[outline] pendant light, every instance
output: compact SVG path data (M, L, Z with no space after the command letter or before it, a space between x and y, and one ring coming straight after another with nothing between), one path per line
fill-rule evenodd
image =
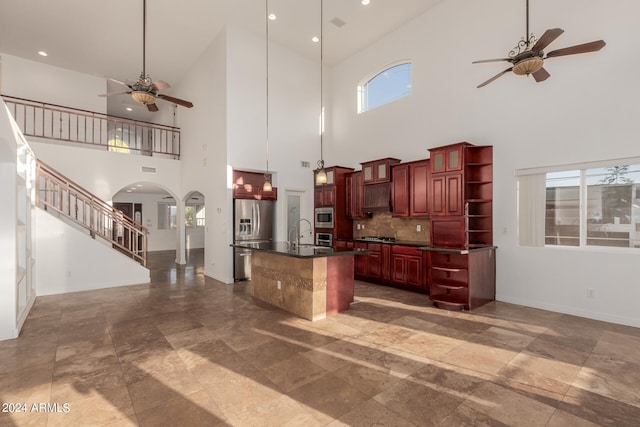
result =
M323 0L320 0L320 149L321 159L317 162L318 168L315 177L315 183L318 185L327 184L327 176L324 168L323 149L324 118L323 101Z
M273 190L271 180L272 176L269 172L269 13L268 0L265 0L265 19L266 59L266 172L264 175L265 181L263 185L263 191L267 191L269 192Z

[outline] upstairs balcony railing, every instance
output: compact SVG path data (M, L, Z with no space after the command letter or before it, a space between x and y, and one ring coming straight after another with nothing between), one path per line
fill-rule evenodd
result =
M36 161L36 170L37 206L48 211L55 212L61 216L86 229L93 238L97 236L103 238L115 248L145 266L147 251L147 229L107 203L40 161Z
M40 102L26 99L2 95L3 100L11 112L16 122L25 136L42 138L51 140L83 144L87 146L100 147L110 151L133 154L168 157L178 159L180 155L180 128L139 121L131 120L89 111Z

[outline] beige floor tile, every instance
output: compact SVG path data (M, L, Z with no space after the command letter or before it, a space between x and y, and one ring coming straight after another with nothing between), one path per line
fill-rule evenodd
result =
M338 418L352 410L369 399L365 394L331 374L328 374L312 382L302 386L289 393L290 397L306 407L318 422L325 424Z
M329 372L303 356L299 355L294 355L261 370L263 374L283 391L288 392L321 377Z
M473 394L464 401L463 405L467 406L488 416L499 422L512 426L546 426L556 408L545 404L505 387L488 382L481 383Z
M172 426L221 426L227 424L224 415L206 392L200 391L194 393L181 395L167 401L164 401L162 405L137 413L138 422L141 427Z
M567 393L564 399L560 404L558 409L579 418L588 420L598 425L603 425L620 427L625 426L637 426L640 419L640 407L627 404L614 399L574 387L572 387Z
M369 400L327 425L330 427L350 426L357 427L380 426L409 427L416 426L400 415L390 410L374 400Z
M230 425L248 427L252 426L259 427L297 427L302 426L307 427L322 426L322 424L307 411L305 407L288 396L284 395L257 405L252 408L229 419Z
M249 283L224 284L204 276L202 251L190 253L200 259L177 269L174 252L169 251L149 254L152 283L37 298L19 339L0 342L0 402L70 403L69 413L0 413L0 425L44 426L228 425L392 425L487 426L522 425L575 426L603 425L636 427L640 418L640 329L498 302L489 303L471 312L453 312L436 309L425 295L356 281L356 303L351 309L319 322L310 322L251 298Z

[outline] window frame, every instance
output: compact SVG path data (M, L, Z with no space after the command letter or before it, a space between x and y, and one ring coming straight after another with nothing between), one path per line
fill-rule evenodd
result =
M357 114L361 114L367 112L410 96L413 92L413 61L410 59L403 59L387 64L384 66L369 74L359 82L356 89L357 99ZM384 103L378 105L372 108L365 108L367 103L365 101L367 97L367 86L370 82L383 73L396 67L408 64L411 70L410 89L407 94L392 99Z
M588 191L587 174L589 169L602 169L624 165L640 165L640 157L631 157L569 164L518 169L514 171L514 175L518 181L517 199L518 209L518 245L526 247L542 247L554 250L572 250L596 252L604 252L634 254L640 253L640 247L621 247L601 245L587 245ZM542 208L530 217L525 217L530 222L539 222L537 233L532 233L528 230L523 232L523 224L520 217L522 211L529 215L533 209L526 209L531 206L531 201L535 199L539 204L541 199L536 199L535 188L523 184L527 184L521 179L539 176L544 184L543 193L546 193L546 174L553 172L566 172L570 171L580 171L580 179L579 190L580 194L579 209L579 246L545 244L546 229L544 219L546 215L546 197L544 198ZM542 215L541 228L539 216ZM633 207L633 196L631 202Z

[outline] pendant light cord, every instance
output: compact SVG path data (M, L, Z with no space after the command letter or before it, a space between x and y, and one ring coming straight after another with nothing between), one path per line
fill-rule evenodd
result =
M265 23L266 45L266 176L269 172L269 15L268 0L265 0Z
M146 0L143 0L143 65L142 78L146 80Z
M323 149L324 118L323 103L323 46L324 42L323 37L323 0L320 0L320 142L321 156L320 163L322 168L324 168Z

